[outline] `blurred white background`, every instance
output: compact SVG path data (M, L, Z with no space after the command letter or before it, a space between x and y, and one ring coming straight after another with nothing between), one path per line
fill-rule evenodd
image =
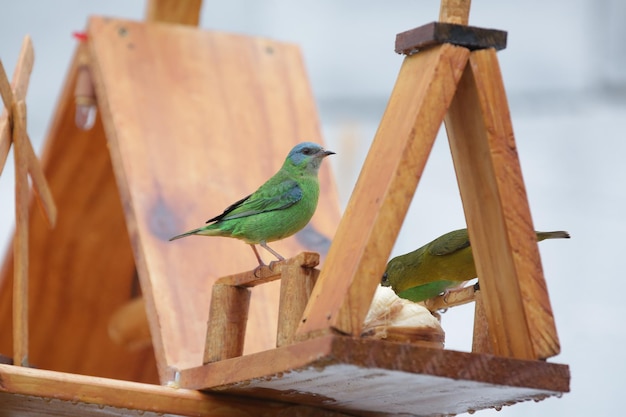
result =
M624 192L626 143L623 125L626 119L626 2L621 0L525 1L474 0L470 17L471 25L508 30L508 46L499 56L509 100L523 172L536 229L570 231L572 240L543 242L540 247L563 353L550 360L571 365L571 394L537 403L530 402L504 408L498 416L618 416L626 365L622 352L626 342L624 293L626 282L620 269L621 237L626 235L626 196ZM439 1L285 1L244 2L244 1L204 2L201 27L263 36L300 44L318 105L326 146L339 154L331 160L339 187L341 202L345 206L386 104L403 57L393 53L395 34L438 19ZM40 150L75 44L71 32L83 29L89 14L143 19L145 2L77 0L49 1L0 1L4 24L0 25L0 58L11 75L25 33L33 37L36 59L27 100L29 113L28 128L36 149ZM442 128L393 254L406 253L443 233L465 225L447 142ZM5 253L14 228L13 167L11 154L0 179L0 252ZM457 308L443 316L448 348L469 350L473 308ZM485 410L478 415L494 415L497 411Z

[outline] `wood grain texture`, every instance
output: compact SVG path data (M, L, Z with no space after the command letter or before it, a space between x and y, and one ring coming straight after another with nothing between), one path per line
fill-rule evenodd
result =
M467 49L444 44L405 59L378 130L330 249L328 257L304 314L297 336L301 339L326 330L329 326L343 333L359 335L376 287L379 283L389 256L446 111L469 55Z
M478 290L475 294L475 306L474 321L472 345L472 353L484 353L493 354L493 346L489 334L488 323L485 311L482 292Z
M29 363L38 368L145 382L158 382L154 354L149 350L130 352L110 339L107 329L110 315L134 296L134 262L123 215L122 206L113 173L101 119L97 118L94 128L87 132L76 128L74 118L74 90L76 71L76 57L72 63L45 141L42 159L43 170L55 200L59 203L56 227L52 231L32 200L28 218L29 242L29 331ZM11 335L11 309L12 277L14 265L12 250L5 255L0 275L0 352L9 353L13 342Z
M495 51L489 49L473 52L445 121L474 255L495 354L530 359L546 358L559 353L559 343L541 266L535 234L518 157L505 93Z
M33 417L45 415L71 417L119 417L131 415L139 415L149 417L171 416L254 417L292 416L299 417L328 417L344 415L337 412L313 409L311 407L232 396L214 395L191 390L63 373L4 365L0 365L0 417Z
M249 288L220 284L213 285L207 326L206 341L203 363L214 362L242 355L249 310L251 292Z
M468 25L471 2L471 0L441 0L440 7L439 21L441 22L459 24L464 25Z
M196 26L199 24L202 0L147 0L146 19L148 21L168 23L175 23Z
M21 99L12 105L13 125L13 130L12 134L14 147L15 183L15 213L16 219L15 238L13 243L15 257L14 264L12 308L13 318L13 360L15 365L28 366L28 360L29 328L28 324L29 270L29 198L28 165L29 161L27 152L28 148L26 143L28 140L26 130L27 123L26 114L26 103Z
M180 382L182 387L204 389L208 392L223 392L318 406L361 415L439 415L456 414L533 399L537 400L569 391L569 370L568 366L539 361L527 361L488 355L484 355L343 336L329 335L282 347L275 350L257 353L182 371Z
M278 315L278 323L276 341L276 346L279 347L293 342L295 335L308 301L312 292L320 272L311 265L307 266L301 264L303 263L290 261L283 269L281 275L280 297Z
M200 225L232 203L252 192L279 169L290 149L300 141L322 142L314 101L298 46L275 41L217 32L206 32L179 25L145 24L119 20L92 18L88 28L92 67L100 111L104 121L115 173L124 205L127 225L145 298L162 382L171 379L171 368L185 368L202 365L211 286L220 277L251 269L256 263L248 245L234 239L211 237L194 237L168 242L171 236ZM269 284L257 287L251 304L245 353L274 348L279 294L278 285ZM339 204L329 165L324 163L320 172L321 193L318 209L307 231L331 238L339 219ZM298 233L293 237L271 244L280 253L288 255L307 249Z

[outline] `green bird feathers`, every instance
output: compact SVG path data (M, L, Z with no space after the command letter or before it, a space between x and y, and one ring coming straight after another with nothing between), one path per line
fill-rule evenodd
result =
M467 229L459 229L443 235L414 251L394 258L389 261L382 279L382 286L390 286L401 297L417 302L431 298L451 288L476 277L477 275ZM564 231L554 231L552 232L536 232L538 241L557 238L570 238L569 234Z
M285 238L294 234L307 225L316 210L319 194L318 172L323 159L333 153L314 143L306 142L297 145L289 152L280 170L253 193L227 207L224 212L208 220L206 225L173 237L169 241L192 235L229 237L239 239L251 245L260 267L264 264L255 246L259 244L271 253L279 260L285 260L282 256L268 246L267 243Z

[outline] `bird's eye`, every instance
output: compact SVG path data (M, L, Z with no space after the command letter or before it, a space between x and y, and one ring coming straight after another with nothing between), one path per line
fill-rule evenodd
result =
M304 153L302 154L309 155L313 154L313 150L310 148L304 148L302 152Z

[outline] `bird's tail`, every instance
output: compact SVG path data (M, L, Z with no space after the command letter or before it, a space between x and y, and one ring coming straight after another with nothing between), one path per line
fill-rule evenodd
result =
M185 237L193 235L194 235L216 236L220 235L220 231L209 228L205 226L195 229L194 229L179 235L177 235L169 239L169 241L171 241Z
M564 231L552 231L550 232L536 232L537 236L537 241L541 241L547 239L566 238L570 238L570 234L568 232Z

